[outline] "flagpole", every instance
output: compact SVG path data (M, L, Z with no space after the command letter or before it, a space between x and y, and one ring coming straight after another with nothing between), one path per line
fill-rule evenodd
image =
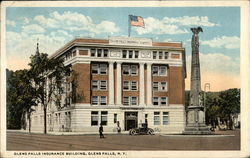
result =
M128 15L128 37L130 37L131 28L130 19L130 15Z

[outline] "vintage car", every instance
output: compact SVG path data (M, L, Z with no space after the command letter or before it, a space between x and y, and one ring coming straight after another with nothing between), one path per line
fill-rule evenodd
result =
M137 128L133 128L129 130L129 134L131 135L142 134L146 134L153 135L154 134L154 130L150 128L148 128L146 123L144 123L143 122L142 127Z

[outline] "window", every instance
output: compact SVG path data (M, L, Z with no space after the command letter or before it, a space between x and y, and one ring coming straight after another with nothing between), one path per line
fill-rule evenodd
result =
M123 74L125 75L129 75L129 69L130 69L129 65L123 65Z
M138 65L123 65L123 67L122 71L124 75L137 75L138 73Z
M92 74L107 74L107 64L92 64Z
M95 49L91 49L91 56L94 57L96 56L96 50Z
M129 58L133 58L133 51L130 50L129 53Z
M153 105L159 105L158 101L158 97L153 97Z
M92 82L92 90L98 90L98 81L94 80Z
M107 82L105 81L100 81L100 90L106 90L107 88Z
M168 125L169 123L169 112L163 112L163 125Z
M97 52L97 57L102 57L102 49L98 49Z
M127 51L125 50L123 50L122 53L123 58L126 58L127 55Z
M107 105L107 103L106 96L101 96L100 99L100 105Z
M129 105L129 97L123 97L123 105Z
M92 90L106 90L107 88L107 81L101 81L93 80L92 83Z
M107 65L105 64L100 64L100 74L107 74Z
M58 123L61 124L60 113L58 113Z
M107 97L105 96L92 96L92 103L91 101L92 105L107 105Z
M154 112L154 125L160 125L160 112Z
M156 66L154 66L152 67L153 71L152 69L153 76L157 76L158 74L158 67Z
M92 67L92 74L98 74L98 66L99 68L98 64L93 64Z
M132 81L131 84L131 90L137 90L137 82L136 81Z
M135 58L138 58L139 52L137 51L135 51Z
M163 91L167 91L167 89L166 82L160 82L160 90Z
M137 75L138 71L138 69L137 65L131 65L131 75Z
M98 96L92 96L92 105L98 105Z
M123 90L129 90L129 81L123 81Z
M157 51L153 51L153 59L156 59L157 57Z
M103 56L106 57L108 56L108 50L106 49L104 49L104 53Z
M160 66L160 75L166 75L166 66Z
M92 111L91 114L91 126L98 126L98 119L99 115L98 117L98 111Z
M167 59L168 59L168 55L169 53L168 52L164 52L164 58Z
M131 97L131 105L137 105L137 97Z
M162 76L165 76L167 73L167 67L165 66L153 66L152 68L152 72L153 76L160 76L158 75Z
M114 123L117 123L117 114L114 114Z
M123 105L138 105L138 97L133 96L131 97L125 96L127 97L123 97Z
M166 105L166 97L161 97L161 101L160 99L161 105Z
M107 117L108 113L107 111L101 111L101 124L105 126L106 124L107 126L107 119L108 121Z
M153 91L158 91L158 82L153 82Z
M163 52L159 52L159 59L163 59Z
M108 55L108 49L96 49L98 50L94 49L92 49L90 50L91 54L91 57L97 57L95 56L100 57L107 57Z
M148 123L148 114L145 114L145 123Z

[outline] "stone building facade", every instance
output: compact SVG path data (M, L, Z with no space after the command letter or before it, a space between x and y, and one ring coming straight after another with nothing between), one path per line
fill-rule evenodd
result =
M164 133L181 133L185 127L185 105L184 105L186 69L185 52L181 42L154 42L150 39L142 38L120 37L110 37L109 39L77 38L68 43L52 55L51 58L64 58L64 64L70 66L73 71L77 74L77 81L76 92L80 97L75 100L66 97L67 92L72 92L72 83L65 84L65 95L61 102L68 104L59 111L53 103L48 106L47 119L47 126L48 132L77 132L96 133L101 122L104 127L104 131L108 133L117 132L117 126L120 126L122 131L127 131L132 128L138 127L143 123L148 122L148 126L157 132ZM35 111L32 115L32 131L43 131L43 107L37 106Z

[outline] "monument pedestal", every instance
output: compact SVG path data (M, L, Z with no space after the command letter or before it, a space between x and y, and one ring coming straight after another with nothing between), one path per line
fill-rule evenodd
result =
M211 134L211 132L208 127L207 127L205 123L205 119L204 110L202 106L189 106L188 109L187 121L187 125L183 134L196 135Z

